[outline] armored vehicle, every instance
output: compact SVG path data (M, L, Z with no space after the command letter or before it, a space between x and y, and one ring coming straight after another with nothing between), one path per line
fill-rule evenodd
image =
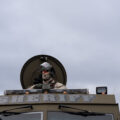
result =
M119 110L118 105L115 100L115 96L107 93L107 87L97 87L96 90L96 94L90 94L88 89L62 89L51 87L48 82L48 84L44 84L42 81L41 75L41 65L43 65L47 62L46 66L53 66L48 68L50 68L50 71L52 67L52 71L51 73L55 80L56 80L55 83L58 82L62 85L66 86L67 81L67 77L65 69L61 63L55 58L51 56L45 55L39 55L34 57L33 57L26 62L22 68L20 77L21 83L23 90L6 90L4 94L5 95L0 96L0 120L120 120L119 115ZM34 85L34 87L30 87ZM45 73L49 72L47 71L48 72L43 72ZM37 81L37 83L34 82Z

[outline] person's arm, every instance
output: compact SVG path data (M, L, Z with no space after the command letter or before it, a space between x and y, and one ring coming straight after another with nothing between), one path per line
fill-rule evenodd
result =
M57 82L55 85L54 89L67 89L67 87L61 83Z
M35 85L33 85L27 88L28 89L34 89Z

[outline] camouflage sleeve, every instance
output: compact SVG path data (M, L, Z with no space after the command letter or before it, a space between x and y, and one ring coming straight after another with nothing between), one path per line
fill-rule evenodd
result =
M26 89L42 89L42 84L38 83L40 84L36 84L29 87Z
M35 85L33 85L27 88L28 89L34 89Z
M55 85L54 89L67 89L66 86L61 83L57 82Z

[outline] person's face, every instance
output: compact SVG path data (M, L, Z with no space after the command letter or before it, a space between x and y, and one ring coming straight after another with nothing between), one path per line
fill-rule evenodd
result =
M51 76L49 71L42 71L42 79L46 80L45 81L49 80Z

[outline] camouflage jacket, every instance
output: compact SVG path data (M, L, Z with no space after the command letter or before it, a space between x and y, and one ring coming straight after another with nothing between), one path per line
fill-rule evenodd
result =
M57 82L56 82L53 89L67 89L66 86L61 83ZM35 89L37 88L35 87L36 85L33 85L28 88L29 89ZM38 89L42 89L42 84L38 84L39 88L36 89Z

